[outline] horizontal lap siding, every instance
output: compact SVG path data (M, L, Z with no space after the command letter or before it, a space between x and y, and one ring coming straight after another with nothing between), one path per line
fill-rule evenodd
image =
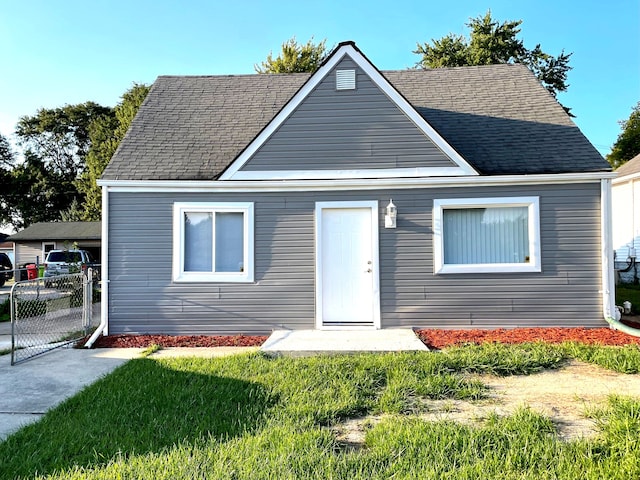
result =
M370 79L351 59L345 59L336 66L304 100L301 104L241 169L248 171L299 170L339 170L385 168L437 167L455 167L454 163L444 155ZM335 87L335 69L356 69L357 74L356 89L337 91Z
M459 198L529 196L540 196L540 215L542 272L530 274L516 273L459 274L433 275L431 208L424 208L426 200L421 194L404 207L399 195L394 192L393 201L398 207L398 232L381 229L381 252L383 275L381 283L381 306L385 326L414 326L438 328L495 328L525 326L603 326L601 293L600 216L599 204L600 184L552 186L441 189L428 192L429 198ZM425 235L426 241L416 255L407 255L407 251L416 252L415 235Z
M314 258L313 249L299 243L301 238L313 238L313 224L309 217L314 202L305 201L303 207L288 203L282 196L263 196L260 201L237 195L216 196L205 194L123 194L115 193L110 195L110 222L112 226L109 239L110 257L109 267L110 289L110 331L181 334L248 333L258 334L284 327L311 328L313 324L313 292ZM255 201L255 284L230 284L172 283L172 210L174 201L202 202Z
M14 268L18 268L20 265L28 263L35 263L37 258L39 259L40 263L44 262L42 255L42 242L23 242L15 244L15 262Z
M383 327L403 326L445 328L539 326L602 326L599 208L600 185L596 183L558 186L469 188L350 192L303 192L250 194L110 193L109 275L110 279L110 331L183 334L267 333L276 328L314 328L315 265L314 210L316 201L379 200L380 300ZM540 196L542 273L433 275L432 210L433 198L492 197L497 196ZM177 201L252 201L255 205L255 284L174 284L171 280L172 256L172 204ZM384 229L382 213L391 197L398 208L397 229Z

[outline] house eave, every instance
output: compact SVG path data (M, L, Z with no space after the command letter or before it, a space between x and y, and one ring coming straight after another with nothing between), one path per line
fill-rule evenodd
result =
M278 180L255 180L235 181L215 180L211 181L185 180L99 180L98 185L108 188L109 191L132 192L139 191L156 192L244 192L267 191L271 192L284 191L329 191L352 190L399 189L459 187L516 185L559 184L599 182L603 179L613 179L617 174L610 172L582 172L577 173L518 175L435 177L403 178L352 179Z
M620 175L616 172L613 172L617 174L615 175L617 176L613 177L612 184L615 185L622 184L636 180L640 177L640 172L637 172L632 174L624 175Z

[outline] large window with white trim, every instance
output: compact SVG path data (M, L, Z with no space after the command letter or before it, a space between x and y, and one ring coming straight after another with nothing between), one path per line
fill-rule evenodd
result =
M535 272L541 272L539 213L539 197L502 197L479 199L434 199L434 273Z
M189 282L252 282L254 278L253 251L253 203L174 203L173 265L173 280Z

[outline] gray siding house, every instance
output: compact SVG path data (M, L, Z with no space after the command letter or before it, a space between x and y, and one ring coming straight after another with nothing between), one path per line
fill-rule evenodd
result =
M340 43L314 74L158 77L100 182L103 190L103 325L105 333L226 334L266 334L275 329L427 327L440 328L482 328L540 326L605 326L605 318L613 315L610 204L612 174L607 163L526 67L517 64L428 70L379 71L352 42Z

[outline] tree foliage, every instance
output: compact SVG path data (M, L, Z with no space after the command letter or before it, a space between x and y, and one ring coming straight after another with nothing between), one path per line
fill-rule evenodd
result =
M640 100L633 108L631 113L628 119L620 122L622 130L612 148L611 153L606 157L613 168L617 168L640 153Z
M24 161L14 166L11 171L10 184L7 185L11 201L3 213L2 218L16 229L24 228L34 222L60 220L64 211L68 209L74 200L81 201L83 196L78 190L76 183L85 169L86 157L91 144L89 133L93 121L104 116L113 115L112 109L93 102L79 104L50 109L43 108L37 111L35 115L21 117L16 128L18 143L23 149Z
M35 222L59 220L61 213L69 204L68 192L69 184L63 175L48 168L44 161L32 152L28 150L22 163L15 164L4 184L3 193L2 209L0 216L3 224L11 224L17 231Z
M134 117L149 91L150 87L143 84L135 84L121 96L121 101L114 109L114 115L104 115L94 120L91 124L89 130L89 136L91 145L86 158L86 168L77 184L79 191L83 193L84 199L83 205L79 208L80 216L79 220L92 221L98 221L101 217L101 189L96 183L128 130ZM68 214L72 215L73 211Z
M86 156L90 146L89 129L92 121L105 115L113 115L112 109L92 102L87 102L82 104L72 105L51 109L39 109L35 115L20 117L16 130L19 144L24 148L40 158L48 168L72 180L76 179L83 170Z
M0 190L0 225L11 223L11 217L9 211L12 199L12 180L11 171L14 166L14 154L7 138L0 134L0 184L2 187Z
M23 149L24 161L17 162L8 142L4 137L0 136L0 178L3 187L0 193L0 224L11 225L18 230L38 221L48 221L99 220L101 216L101 192L96 183L128 129L134 116L149 90L149 86L134 84L122 97L121 102L114 108L104 107L93 102L48 109L39 109L35 115L22 117L16 128L18 143Z
M280 54L275 59L271 51L265 60L259 65L254 65L256 72L260 74L271 73L291 73L314 72L319 66L328 54L326 46L326 39L317 44L313 43L313 37L305 44L298 44L294 36L282 44L282 49Z
M539 43L532 49L527 49L518 37L522 20L499 22L493 19L489 10L485 15L473 18L466 24L470 30L469 40L463 36L450 33L440 39L432 39L430 43L417 44L417 48L414 52L422 57L415 65L424 68L433 68L512 63L521 63L526 65L553 96L567 90L567 75L570 69L569 62L572 53L565 54L564 50L556 57L543 52Z
M67 202L66 193L67 183L62 174L54 172L36 155L30 149L26 152L24 161L18 163L9 142L4 136L0 135L0 183L3 187L0 191L0 226L9 225L18 230L34 222L41 221L46 221L59 216L59 211Z

